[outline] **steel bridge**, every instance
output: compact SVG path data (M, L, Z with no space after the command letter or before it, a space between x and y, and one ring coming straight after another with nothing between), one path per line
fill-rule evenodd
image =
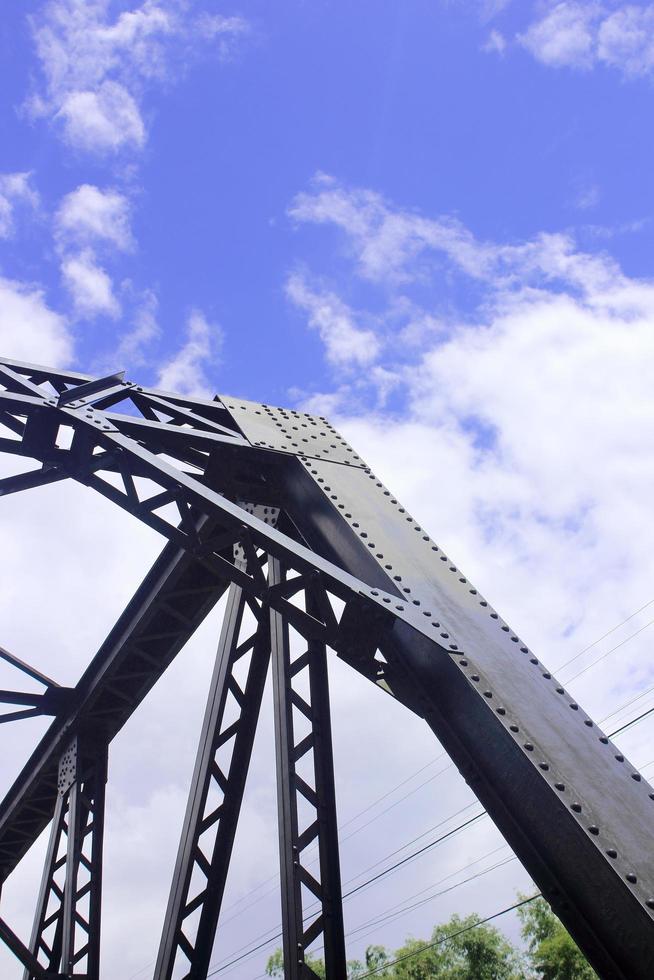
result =
M267 672L272 663L285 977L295 979L316 977L304 958L309 945L322 939L328 980L346 977L327 669L327 649L428 723L509 844L601 977L642 980L654 977L654 790L455 565L324 417L222 396L207 401L145 388L117 374L102 379L5 359L0 362L0 451L29 459L25 473L0 480L0 496L71 478L95 490L164 536L166 545L74 688L64 688L1 647L0 657L42 685L41 695L2 690L0 701L11 706L0 722L47 714L53 722L0 805L0 887L48 825L51 830L31 937L20 938L0 913L0 936L24 966L24 978L99 978L100 959L103 820L109 744L219 599L229 593L154 974L155 980L207 977ZM308 871L306 850L318 845L319 872ZM307 894L319 910L307 915Z

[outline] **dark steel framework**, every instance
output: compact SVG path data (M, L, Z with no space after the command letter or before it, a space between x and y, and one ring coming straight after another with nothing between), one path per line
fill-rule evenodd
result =
M345 977L345 960L327 674L327 649L427 721L553 907L602 977L643 980L654 975L654 791L324 418L221 396L207 401L144 388L118 374L100 379L4 359L0 364L0 451L31 459L28 470L0 481L0 496L71 478L95 490L162 534L167 544L74 689L63 688L1 647L0 657L44 686L42 695L1 690L0 702L14 706L0 722L41 714L53 715L50 727L0 806L0 886L49 823L51 833L31 939L25 944L0 915L0 936L24 966L24 978L99 976L104 794L109 744L217 601L229 592L155 972L155 980L207 976L267 672L272 661L275 722L285 976L293 979L315 976L304 958L310 945L322 940L329 980ZM319 871L309 872L304 851L317 843Z

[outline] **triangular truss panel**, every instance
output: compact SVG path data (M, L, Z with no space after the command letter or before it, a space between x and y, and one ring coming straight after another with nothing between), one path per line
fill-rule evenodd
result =
M0 647L0 657L44 686L41 694L0 691L7 709L0 722L47 713L53 722L0 806L0 886L48 824L52 826L32 936L22 940L0 914L0 935L24 966L26 980L56 976L97 978L99 967L103 809L109 744L222 595L229 593L155 971L155 980L207 976L267 671L273 668L285 976L312 977L304 952L319 938L324 946L328 980L346 976L326 661L328 647L353 668L427 721L541 890L601 976L637 980L654 976L654 791L449 558L324 418L224 396L205 401L142 387L116 374L101 379L5 359L0 364L0 451L25 458L25 472L0 481L0 496L71 478L98 492L164 536L165 547L74 689L63 688ZM309 872L302 858L307 846L318 844L319 870Z

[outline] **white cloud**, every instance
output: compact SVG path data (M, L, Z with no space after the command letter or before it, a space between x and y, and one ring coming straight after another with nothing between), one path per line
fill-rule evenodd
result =
M126 145L141 147L145 140L145 128L136 101L122 84L105 80L96 91L77 91L67 94L55 115L55 119L60 118L64 123L64 134L67 141L78 149L101 153L116 151Z
M492 29L489 34L487 39L481 49L487 52L492 52L502 55L506 49L507 43L505 38L500 32L495 29Z
M247 32L247 24L242 18L203 14L199 19L191 15L186 4L168 0L148 0L112 19L110 0L52 0L30 21L43 76L43 87L33 93L27 105L34 115L50 117L60 125L64 139L77 149L98 154L112 154L127 148L138 149L145 143L146 135L142 106L143 95L148 85L155 82L169 84L198 54L199 46L217 49L219 56L228 55L234 40Z
M567 66L586 68L592 66L595 29L600 7L593 3L560 2L540 20L529 27L525 34L519 37L520 42L541 62L554 67Z
M46 363L58 366L67 366L72 362L74 344L66 320L47 305L42 291L39 287L0 277L0 356Z
M201 397L213 397L216 389L207 375L207 369L217 364L223 340L222 328L218 325L210 323L200 310L195 310L189 315L186 328L186 341L175 355L159 369L158 386L163 389Z
M0 238L10 238L15 230L14 212L17 206L27 206L34 210L38 207L39 199L37 192L31 185L31 172L17 172L6 174L0 174Z
M77 315L94 317L98 315L118 316L120 312L120 305L114 294L111 278L97 263L93 252L88 248L79 253L69 255L63 260L61 268L65 285L71 295Z
M600 2L569 2L558 3L539 20L535 22L517 39L536 59L551 67L569 67L588 70L598 64L615 68L628 77L649 75L654 68L654 5L639 6L628 4L613 10Z
M544 661L554 668L602 628L641 605L654 574L654 533L642 531L650 507L654 462L647 451L654 404L650 375L654 357L654 282L627 277L610 255L580 252L570 234L541 234L524 243L479 242L462 224L397 208L377 194L322 182L312 193L299 196L291 211L297 220L334 224L343 230L352 268L345 271L341 291L333 274L329 283L335 298L351 284L352 273L367 281L375 311L382 296L388 311L371 317L385 337L373 369L354 373L346 386L313 399L328 405L357 448L476 583L489 594L512 623L545 648ZM623 694L654 680L654 666L641 645L632 644L615 674L589 673L577 689L591 711L603 712ZM401 336L420 322L427 324L416 346L393 345L389 330ZM393 415L380 411L377 381L394 387ZM475 300L462 307L460 297L473 294Z
M156 294L149 289L143 296L133 318L132 329L122 337L114 357L122 363L135 367L145 363L145 351L160 335L161 331L157 320L158 300Z
M94 185L82 184L64 197L56 213L54 222L55 234L60 241L71 242L78 244L88 244L99 241L109 243L123 251L130 249L133 243L130 226L130 203L124 195L114 190L102 190Z
M599 60L622 71L626 76L636 76L649 74L654 68L654 5L643 7L628 5L606 17L599 26L597 42L597 56Z
M601 196L600 188L595 184L589 184L580 190L576 196L574 203L577 208L581 210L589 210L595 208L599 203Z
M286 286L287 295L295 305L308 313L310 326L318 331L324 344L328 360L332 363L341 366L351 364L363 366L375 360L379 351L380 344L373 331L356 327L354 313L333 293L311 289L303 275L296 272L288 278Z

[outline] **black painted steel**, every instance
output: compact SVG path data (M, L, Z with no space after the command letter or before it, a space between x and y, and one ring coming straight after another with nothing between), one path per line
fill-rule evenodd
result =
M207 976L221 906L270 656L270 635L267 611L233 585L230 590L207 705L154 976L156 980L170 980L175 970L184 969L183 976L197 980ZM254 626L244 626L244 614L248 609L254 616ZM246 675L240 685L235 672L240 668ZM199 917L193 926L189 921L199 909Z
M310 638L307 643L293 643L286 617L275 611L271 611L271 628L279 827L283 938L285 975L292 980L317 977L305 960L306 951L321 937L323 941L327 980L345 977L346 967L330 719L326 651L324 642ZM285 569L277 559L271 559L269 576L272 585L282 585L286 579ZM308 585L305 602L307 613L317 613L318 602ZM319 871L317 877L306 858L318 844Z
M78 975L97 980L100 969L101 902L105 791L107 772L106 747L99 748L75 738L60 759L58 777L58 792L32 935L29 948L35 959L49 975L73 976ZM31 965L26 968L23 980L37 980L40 975Z
M296 630L310 651L329 646L351 666L428 721L513 848L602 976L638 980L654 975L654 792L524 643L326 421L307 414L228 398L192 399L143 388L114 376L97 382L88 376L4 360L0 365L0 451L33 459L40 467L0 482L0 496L69 477L84 483L161 533L170 543L70 697L62 700L51 728L0 808L0 881L6 877L55 812L57 764L66 739L92 727L106 746L230 582L261 609L272 610L273 631ZM280 782L284 827L282 854L293 837L289 743ZM299 934L295 884L286 893L285 932ZM320 875L336 879L335 846L326 847ZM312 718L321 710L315 692L326 687L324 676L311 691ZM206 905L208 920L216 920L220 887ZM283 565L286 578L269 581L263 569ZM173 929L185 907L180 898L169 923ZM326 792L325 813L335 820L333 803ZM279 528L267 515L282 508ZM277 656L277 695L284 690ZM105 410L129 402L129 413ZM185 827L185 838L193 840L193 820ZM278 738L283 746L284 727L278 718ZM214 924L203 941L210 948ZM176 882L187 872L184 860Z

